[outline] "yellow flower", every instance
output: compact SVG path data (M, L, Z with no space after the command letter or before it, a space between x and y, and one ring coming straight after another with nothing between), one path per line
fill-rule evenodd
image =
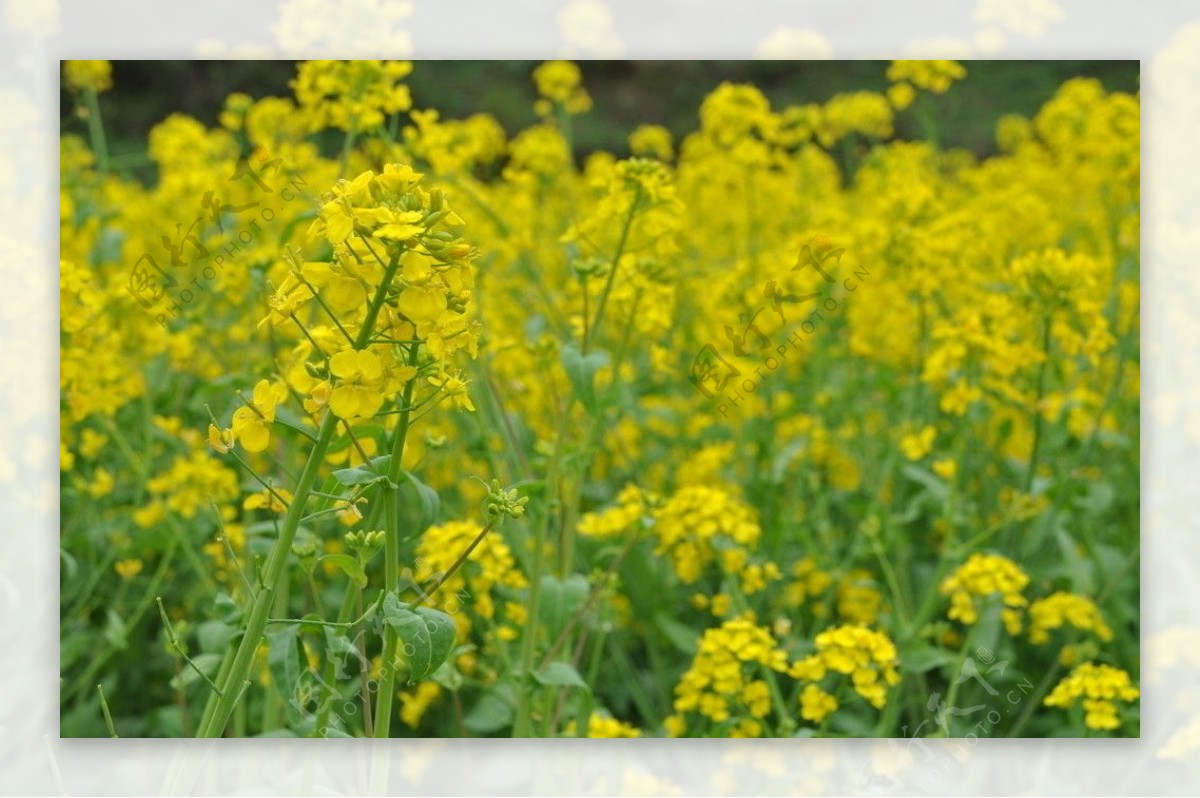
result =
M591 99L581 85L581 74L578 65L568 61L547 61L534 70L533 76L539 95L545 99L534 106L540 115L547 116L551 114L555 103L561 105L567 113L575 114L587 111L591 106Z
M246 497L242 507L247 510L260 509L266 509L272 512L282 513L288 510L287 504L291 502L293 497L289 490L274 487L273 491L264 490Z
M818 685L810 683L805 687L800 696L801 712L801 717L818 724L838 709L838 703L835 697L821 689Z
M888 99L897 110L902 110L907 108L911 105L915 98L916 93L914 87L908 82L903 81L893 84L888 88L887 93Z
M329 397L329 407L338 417L349 420L375 415L384 402L382 386L384 373L382 363L378 355L368 350L346 350L333 356L330 360L330 370L338 379L338 384L332 390Z
M594 712L589 716L586 737L591 738L638 738L642 736L642 731L627 723L618 720L610 716L598 712ZM576 728L573 720L564 730L566 736L575 736Z
M1029 633L1031 643L1042 644L1050 640L1050 631L1068 625L1081 630L1094 632L1101 641L1110 641L1113 636L1112 630L1107 626L1099 609L1091 600L1083 596L1067 592L1059 591L1045 598L1037 600L1029 607L1030 627Z
M398 695L400 702L400 715L401 721L410 728L414 729L418 727L421 720L429 708L441 694L442 690L438 683L431 680L427 680L419 683L410 690L401 691Z
M1089 662L1078 666L1054 688L1044 701L1045 705L1066 709L1081 697L1085 711L1085 723L1088 728L1099 730L1113 730L1121 726L1116 701L1132 702L1139 697L1139 690L1132 685L1129 674L1123 670L1107 665Z
M927 89L938 94L943 93L956 81L966 77L966 70L959 62L950 60L897 60L892 62L887 71L887 78L893 82L906 80L918 87Z
M281 382L272 383L266 380L261 380L255 386L252 399L249 404L234 411L232 419L232 434L243 446L247 451L254 452L264 451L269 443L271 425L274 421L277 404L285 400L288 393L286 385ZM223 436L218 433L218 440L223 442ZM210 430L210 444L212 441L212 430Z
M732 720L752 720L764 718L771 710L770 690L766 682L757 678L764 668L783 673L788 669L787 656L777 645L769 630L755 624L750 613L724 621L720 628L705 630L692 663L675 687L674 710L681 721L685 713L694 712L719 725ZM679 724L672 720L671 726L678 728Z
M931 466L934 473L946 480L951 480L957 475L957 462L952 458L947 458L934 461Z
M914 461L924 458L932 449L933 443L937 433L935 427L927 425L918 432L904 435L900 443L901 450L906 459Z
M123 580L131 580L143 570L144 564L140 559L127 559L118 561L114 564L114 568Z
M64 77L69 88L76 91L91 89L98 93L112 89L111 64L108 60L69 60L64 62L63 67Z
M423 324L435 322L447 308L447 302L445 291L435 285L424 286L416 285L410 285L401 293L398 303L398 308L400 312L417 324Z
M639 157L652 157L664 161L670 161L674 155L671 133L664 127L657 125L641 125L630 134L628 142L632 155Z
M897 684L900 679L898 671L898 656L894 643L884 634L859 625L844 625L823 630L815 639L816 653L791 665L789 672L795 678L812 682L820 681L828 671L850 676L854 690L877 709L882 709L886 703L887 686ZM819 696L812 694L814 704Z
M723 550L722 564L736 573L745 561L745 552L756 547L761 531L753 510L720 488L700 485L684 486L651 514L656 521L653 530L658 538L657 554L667 553L681 580L686 584L692 584L700 578L704 569L717 558L718 546Z
M452 407L472 412L476 409L467 391L467 383L456 376L447 373L441 375L428 377L428 382L432 385L441 389L449 400Z
M210 423L208 430L208 443L216 451L223 454L229 452L234 445L235 439L231 429L220 429L215 425Z
M941 594L950 596L951 604L948 617L968 625L976 623L979 617L975 599L997 594L1001 596L1003 607L1001 615L1006 628L1010 634L1019 634L1022 625L1020 609L1028 604L1028 600L1022 595L1022 591L1029 582L1029 577L1012 561L1003 556L975 553L956 572L944 579L939 587Z

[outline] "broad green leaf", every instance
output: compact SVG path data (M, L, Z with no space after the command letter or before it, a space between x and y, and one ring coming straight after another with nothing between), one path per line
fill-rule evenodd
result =
M609 354L602 350L597 350L584 355L573 342L564 346L561 353L562 363L575 394L585 408L593 415L598 411L598 402L595 391L595 376L598 370L609 362Z
M333 470L332 476L343 486L368 485L385 480L385 476L363 467L356 467Z
M570 619L580 608L585 601L589 590L589 585L586 578L580 574L571 574L564 581L548 574L541 579L538 605L540 618L552 640L559 635Z
M467 713L464 719L464 725L470 731L476 734L488 734L496 732L508 726L513 722L515 714L515 691L509 682L501 682L487 689L472 708Z
M223 658L223 654L207 653L191 657L193 663L210 678L214 676ZM176 690L181 690L201 678L196 670L185 663L183 668L171 679L170 686Z
M197 638L201 652L223 654L231 641L239 634L238 629L228 624L218 620L209 620L199 624L197 628Z
M327 563L337 566L352 579L358 587L366 587L368 579L357 557L345 554L330 554L319 557L319 562L323 564Z
M330 627L324 627L324 633L326 644L325 654L328 661L335 665L335 681L341 683L358 676L364 676L371 671L371 663L359 649L356 642L357 638L353 639L344 632Z
M106 612L106 621L103 633L105 639L114 649L121 650L125 649L127 645L127 628L124 621L118 613L110 607Z
M265 636L268 647L268 665L273 686L286 701L290 699L301 672L298 633L298 628L294 623L271 627Z
M410 683L426 679L446 660L454 644L457 630L452 618L445 613L425 607L414 607L398 600L394 594L389 594L384 601L384 615L386 622L392 626L398 637L398 651L408 666Z
M903 672L917 674L952 664L955 660L955 655L948 651L921 643L916 643L910 647L901 649L899 653L900 668Z
M537 682L545 686L574 687L590 693L590 688L573 666L566 662L558 661L549 664L546 668L534 673L534 677Z
M463 677L455 665L452 659L448 659L430 676L431 680L453 693L461 688L463 681Z
M656 625L666 638L680 653L690 657L694 655L697 649L697 642L699 634L695 629L675 619L662 611L655 615L654 620Z
M440 511L440 498L438 493L410 472L406 471L401 473L405 480L413 489L417 503L421 510L421 522L420 529L413 534L418 534L437 521Z
M901 469L902 473L910 479L923 485L936 500L943 501L948 497L949 489L945 482L927 470L913 465L903 465Z

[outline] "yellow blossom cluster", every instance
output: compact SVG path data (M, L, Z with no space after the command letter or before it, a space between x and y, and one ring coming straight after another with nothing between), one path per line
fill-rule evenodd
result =
M755 548L761 533L754 510L721 488L697 485L684 487L663 502L654 515L655 524L653 530L657 540L656 552L667 555L681 581L687 585L696 582L711 563L719 557L722 568L728 573L738 573L746 563L747 552Z
M951 605L947 616L970 626L979 620L979 601L994 595L999 597L1002 603L1001 617L1008 632L1014 635L1020 633L1022 626L1021 609L1028 605L1028 601L1022 594L1030 579L1021 568L1011 560L999 555L977 553L970 556L966 562L942 581L939 587L941 593L950 597Z
M1051 631L1068 625L1080 630L1093 632L1099 640L1107 642L1113 638L1113 632L1105 622L1099 608L1087 597L1063 591L1059 591L1033 602L1028 609L1030 624L1029 635L1032 643L1043 644L1049 641Z
M826 629L815 637L816 653L792 664L789 672L794 678L813 683L822 681L829 672L839 673L850 677L850 682L855 692L877 709L881 709L886 705L888 687L899 682L899 658L894 644L884 633L857 625L844 625ZM832 711L837 708L836 702L830 703L823 694L806 688L807 700L806 709L815 716L822 707ZM819 720L823 718L805 716L812 720Z
M1075 667L1071 673L1057 684L1044 701L1045 705L1065 709L1070 707L1081 697L1087 727L1096 730L1113 730L1119 727L1121 722L1118 713L1118 701L1131 702L1139 698L1139 690L1133 685L1127 672L1109 665L1088 662Z
M787 654L781 650L768 630L756 625L751 616L745 615L725 621L720 627L706 630L699 642L695 657L675 688L674 714L665 723L672 736L681 736L690 729L686 716L690 713L697 714L712 724L731 724L730 735L754 737L761 736L762 720L770 713L772 701L767 672L784 673L788 670Z

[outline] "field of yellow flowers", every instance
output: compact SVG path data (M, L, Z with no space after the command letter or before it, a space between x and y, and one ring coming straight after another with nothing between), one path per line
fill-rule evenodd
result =
M511 136L487 113L454 120L415 105L404 80L421 62L301 62L286 97L229 96L215 128L178 113L152 128L146 147L154 177L137 177L108 154L103 121L111 64L68 60L61 70L75 125L61 137L61 724L62 736L1006 737L1139 735L1139 99L1085 78L1069 80L1033 117L1004 116L991 158L894 136L894 120L944 103L972 68L954 61L891 61L886 92L841 93L823 103L774 108L754 85L719 84L699 106L697 130L680 140L653 124L630 131L627 158L601 151L574 158L573 127L593 103L574 63L546 62L534 71L539 122Z

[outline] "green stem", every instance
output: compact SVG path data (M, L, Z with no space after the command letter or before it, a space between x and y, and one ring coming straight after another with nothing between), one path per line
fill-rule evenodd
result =
M101 684L96 685L99 696L100 704L106 727L110 737L115 739L119 737L115 729L103 688Z
M1051 336L1052 320L1048 315L1044 322L1043 337L1043 359L1038 370L1036 399L1033 407L1034 423L1033 440L1027 476L1024 490L1027 494L1031 492L1036 473L1040 446L1043 433L1043 417L1041 409L1041 404L1045 394L1047 371L1048 364L1050 360L1052 343Z
M220 686L221 695L209 723L199 729L198 737L214 738L221 735L234 709L249 683L248 676L255 653L262 640L271 607L282 584L291 546L299 527L304 510L331 441L340 420L329 410L321 424L316 441L302 472L283 526L268 558L263 578L263 586L255 596L250 615L231 668ZM356 344L356 349L364 347L372 335L375 322L399 265L399 256L391 260L364 319Z
M320 709L312 732L313 736L325 736L330 713L335 700L339 696L336 692L334 696L323 696L320 701ZM348 622L353 611L358 590L352 580L347 583L342 603L337 617L339 623L344 624ZM327 654L323 680L324 685L332 685L336 677L336 663Z
M339 177L344 177L349 161L350 154L357 135L356 131L348 131L344 139L343 146L339 160Z
M1053 665L1047 671L1034 693L1034 698L1027 704L1007 735L1009 737L1016 737L1042 701L1045 695L1054 683L1061 669L1061 662L1056 658Z
M396 668L395 663L397 636L394 628L389 624L384 624L383 671L375 715L374 738L389 738L393 703L396 691ZM385 493L385 537L384 556L385 590L389 593L399 593L399 566L401 539L398 491L388 489ZM402 406L406 409L400 414L386 473L390 483L395 483L399 476L408 433L410 428L412 400L416 382L415 377L408 380L403 391ZM409 366L416 366L419 343L411 343L409 347Z
M641 200L641 188L638 187L631 202L629 212L625 220L617 247L612 258L606 283L598 303L595 320L593 325L591 338L598 339L608 298L614 283L620 258L623 255L637 210Z
M957 697L962 681L958 680L950 685L945 702L943 717L947 719L946 737L951 736L949 726L950 720L953 716L953 711ZM963 662L968 650L973 637L974 626L970 628L965 637L955 662Z
M564 430L560 424L546 480L546 505L537 527L533 542L534 549L526 626L523 639L520 670L522 680L519 689L513 732L514 737L529 737L529 700L527 684L530 679L536 648L536 642L539 625L540 584L543 570L546 538L550 517L554 507L554 492L557 485Z
M101 116L97 92L93 89L89 88L84 90L84 100L87 111L88 125L92 148L96 156L98 171L102 173L108 170L109 159L106 139Z

